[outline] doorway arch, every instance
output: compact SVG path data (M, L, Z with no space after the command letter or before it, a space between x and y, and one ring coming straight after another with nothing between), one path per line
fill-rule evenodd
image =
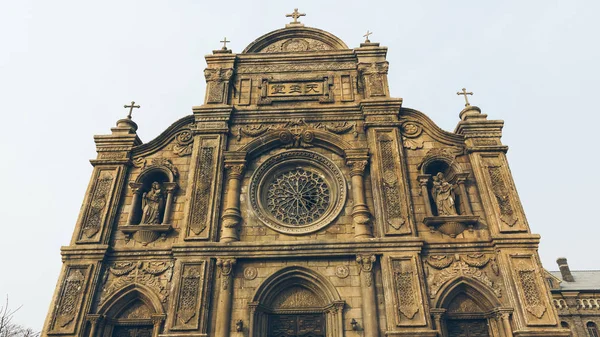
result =
M250 305L250 318L249 337L295 337L299 336L308 337L339 337L343 336L342 315L345 303L331 283L321 275L307 268L296 266L284 268L267 278L258 289Z
M496 337L505 336L507 332L512 330L510 326L509 316L512 310L503 308L494 292L478 281L464 277L459 277L449 283L442 289L434 302L434 318L439 335L445 337Z

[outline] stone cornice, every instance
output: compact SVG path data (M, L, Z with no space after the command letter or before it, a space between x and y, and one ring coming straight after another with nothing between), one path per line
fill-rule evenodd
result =
M107 254L109 250L109 245L78 245L76 246L65 246L61 247L61 254L63 262L70 260L103 260Z
M214 242L207 242L200 244L175 244L172 249L174 256L230 256L241 258L266 258L303 256L308 257L343 256L352 256L360 253L381 254L388 252L420 252L423 244L423 240L416 238L376 238L378 239L343 241L330 240L324 241L288 241L266 242L231 242L226 244Z

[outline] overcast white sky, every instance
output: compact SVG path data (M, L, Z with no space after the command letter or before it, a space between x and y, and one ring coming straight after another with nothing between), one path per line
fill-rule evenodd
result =
M122 105L134 100L143 106L134 115L140 137L147 143L178 118L191 113L191 106L204 103L204 55L221 46L219 42L226 35L234 52L240 52L258 36L282 27L290 20L283 15L297 8L308 15L300 20L308 26L324 29L343 39L352 48L358 46L367 28L374 33L370 40L389 47L389 80L392 96L404 98L404 106L422 110L444 129L453 130L465 101L455 93L464 87L476 94L470 100L492 119L505 119L504 143L510 146L508 158L532 231L542 235L540 254L545 267L556 270L555 257L567 256L572 269L600 269L597 243L600 231L598 218L600 182L598 176L598 116L600 1L477 1L210 1L162 1L0 0L0 108L3 130L0 134L0 175L4 192L0 194L0 257L0 296L9 295L12 306L24 305L16 317L17 321L36 329L42 328L61 265L59 248L69 242L92 168L87 160L95 157L93 134L107 134L116 121L127 114Z

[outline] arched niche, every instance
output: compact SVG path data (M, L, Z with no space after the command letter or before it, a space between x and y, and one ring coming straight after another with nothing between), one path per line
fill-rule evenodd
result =
M145 245L156 240L162 235L163 239L172 228L170 222L175 193L178 186L176 182L178 175L178 171L174 165L168 159L162 158L154 158L150 165L146 166L146 159L140 159L142 171L138 176L135 181L128 183L133 194L126 225L119 228L125 234L127 242L132 236L136 241Z
M93 324L90 330L90 337L157 337L160 331L161 326L166 317L160 300L153 294L151 290L142 285L132 284L121 289L111 296L98 310L98 315L93 316L104 318L98 323Z
M418 178L421 189L421 194L426 212L424 223L433 230L437 230L444 234L454 237L460 234L467 228L472 229L478 222L478 217L473 215L472 209L465 184L470 173L464 171L455 159L455 155L451 150L443 148L436 148L429 151L419 165L420 174Z
M345 303L340 297L333 285L321 275L309 269L302 267L287 267L277 272L264 281L257 291L250 305L250 320L249 337L256 337L278 334L278 329L293 325L297 329L296 333L313 336L334 337L341 337L343 333L343 321L342 314Z
M449 337L468 335L473 335L485 337L497 337L504 336L504 332L513 330L510 325L509 316L512 309L502 308L500 303L493 291L479 281L464 277L459 277L448 283L441 289L434 301L432 311L436 327L440 336Z

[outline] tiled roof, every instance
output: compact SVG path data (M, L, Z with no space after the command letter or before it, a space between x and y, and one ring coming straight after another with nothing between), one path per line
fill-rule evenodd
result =
M550 271L551 274L561 280L560 287L561 291L593 290L600 291L600 270L592 270L588 271L570 271L573 276L576 282L567 282L563 280L560 271Z

